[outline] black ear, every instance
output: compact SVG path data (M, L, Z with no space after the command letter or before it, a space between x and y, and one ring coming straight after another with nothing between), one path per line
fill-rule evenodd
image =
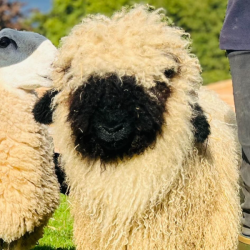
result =
M53 108L52 110L51 108L52 99L57 93L58 95L58 91L53 90L49 90L37 101L32 111L35 119L37 122L48 125L52 123Z
M60 185L60 192L63 194L68 195L69 193L69 189L66 183L66 175L64 171L60 165L60 161L59 160L60 154L58 153L54 153L54 157L53 158L55 166L55 171L58 181Z
M193 110L193 116L191 120L191 122L194 128L194 137L196 142L198 143L202 143L207 139L210 134L210 126L205 115L203 110L200 106L199 104L194 104L196 105L192 106Z

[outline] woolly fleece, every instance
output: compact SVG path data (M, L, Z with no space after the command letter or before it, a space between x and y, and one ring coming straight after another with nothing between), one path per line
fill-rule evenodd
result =
M2 247L0 242L0 246L4 249L26 250L31 248L38 240L42 236L43 228L47 223L52 214L59 202L59 188L55 174L53 159L53 146L52 139L48 134L46 126L36 123L32 114L32 109L37 98L34 94L28 94L23 99L15 93L6 90L0 87L0 104L1 108L0 113L0 207L0 237L4 242Z
M59 54L54 66L54 83L57 90L61 91L55 98L54 103L57 107L54 114L55 128L54 142L60 150L64 166L70 186L71 208L74 219L74 239L78 250L184 250L236 250L239 225L240 211L238 191L238 171L240 152L237 140L234 113L228 106L212 93L201 89L200 65L196 57L189 52L190 41L187 34L181 29L169 26L162 21L162 10L148 12L146 7L140 5L128 12L126 9L116 13L110 18L100 15L92 16L83 19L82 23L74 27L69 36L63 39ZM121 161L116 165L106 165L106 170L102 172L99 160L93 161L82 157L75 149L70 125L67 119L69 111L69 96L91 76L104 77L108 74L115 74L120 77L125 76L134 76L139 84L147 88L154 86L156 81L164 82L171 87L172 92L166 103L168 112L164 114L165 123L162 128L162 136L158 136L154 149L148 147L143 154ZM205 143L195 144L193 127L191 121L194 115L191 107L197 103L201 106L210 124L211 134ZM165 77L164 70L174 69L177 73L171 80Z

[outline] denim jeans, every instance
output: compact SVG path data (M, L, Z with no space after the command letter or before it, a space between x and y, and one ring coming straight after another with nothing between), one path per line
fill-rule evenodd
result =
M244 200L241 205L243 213L242 223L243 225L242 233L246 235L250 235L250 51L227 51L229 60L232 78L233 86L233 90L235 106L236 116L238 128L238 135L239 141L242 147L242 164L240 170L240 174L242 183L241 188L244 196Z

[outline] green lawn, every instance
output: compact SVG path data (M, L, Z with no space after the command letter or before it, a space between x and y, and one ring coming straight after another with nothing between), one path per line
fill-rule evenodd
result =
M70 215L69 206L68 202L67 201L67 197L63 195L61 195L61 199L59 208L58 208L54 214L53 218L51 218L48 225L45 229L45 232L43 238L39 240L39 244L33 249L35 250L74 250L75 248L72 241L73 223L73 221Z

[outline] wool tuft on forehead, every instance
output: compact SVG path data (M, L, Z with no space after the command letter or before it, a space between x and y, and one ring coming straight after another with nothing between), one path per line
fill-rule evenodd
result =
M80 24L75 26L67 37L63 38L58 58L54 64L55 70L54 78L56 87L60 90L64 86L69 86L74 89L83 83L92 75L98 74L101 77L108 73L112 73L121 77L125 75L131 76L135 76L139 83L147 87L153 87L156 81L167 81L164 72L165 70L182 68L179 77L192 82L200 83L200 67L196 57L192 56L188 51L190 44L189 36L182 29L170 26L165 22L162 21L164 14L162 9L154 11L148 11L147 7L139 5L129 12L125 8L120 12L116 13L110 18L100 15L86 17Z

